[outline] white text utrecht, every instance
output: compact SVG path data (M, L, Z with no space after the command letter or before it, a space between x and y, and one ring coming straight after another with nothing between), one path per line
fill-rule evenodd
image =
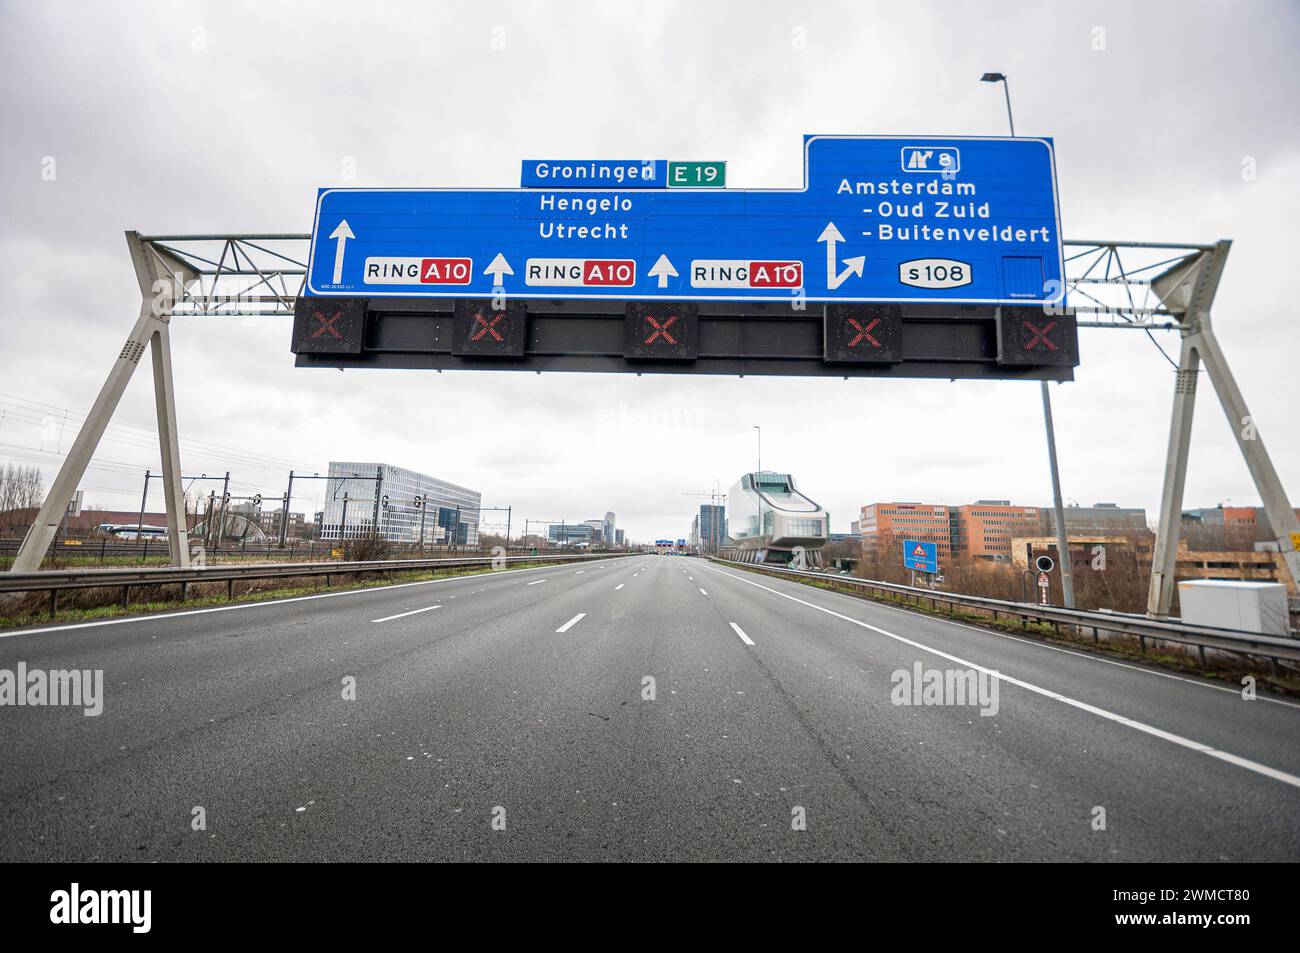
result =
M541 212L554 212L589 216L631 214L634 202L628 197L619 195L602 197L570 197L544 193L538 197L538 207ZM562 220L544 220L537 223L540 238L583 239L629 239L629 224L621 221L594 222L586 224L575 224Z

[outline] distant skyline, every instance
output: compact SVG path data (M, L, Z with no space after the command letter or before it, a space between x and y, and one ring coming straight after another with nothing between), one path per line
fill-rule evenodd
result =
M808 133L1005 135L1002 90L978 79L987 70L1007 73L1018 134L1055 137L1065 235L1072 238L1234 243L1214 312L1217 332L1294 506L1300 495L1300 379L1294 365L1292 224L1300 218L1300 5L1279 1L1236 7L1215 2L925 3L424 3L312 7L143 2L121 7L10 0L0 13L0 124L0 268L8 314L0 326L0 463L38 463L48 485L134 320L140 301L122 233L307 232L318 186L516 186L522 158L681 156L726 159L729 187L792 187L801 178L801 137ZM764 468L791 472L842 533L870 501L1002 499L1044 507L1051 498L1036 383L296 370L285 319L177 319L172 330L184 473L232 473L240 492L278 499L290 468L323 474L330 459L383 460L475 489L522 520L592 519L611 509L632 539L685 536L702 493L727 488L757 463L753 425L762 425ZM1075 382L1052 386L1065 498L1158 510L1174 375L1145 333L1083 329ZM136 376L83 484L88 502L138 509L143 469L159 469L148 366ZM1185 508L1260 502L1207 378L1200 388ZM1174 355L1177 336L1158 331L1157 344Z

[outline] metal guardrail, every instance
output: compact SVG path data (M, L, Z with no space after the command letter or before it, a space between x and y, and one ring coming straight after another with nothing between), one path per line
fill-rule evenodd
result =
M327 586L333 576L489 566L499 563L582 562L632 555L625 553L604 553L555 556L535 556L525 555L506 557L483 556L433 559L397 559L368 561L219 565L183 569L172 567L152 567L38 571L30 573L0 573L0 593L48 592L51 619L57 613L59 593L70 590L101 588L121 588L123 608L128 606L131 588L179 583L181 601L185 600L190 584L227 582L227 598L233 598L233 583L242 580L282 579L325 576Z
M1167 642L1196 647L1203 663L1207 649L1269 659L1275 666L1279 662L1300 663L1300 640L1291 638L1187 624L1171 620L1160 620L1120 613L1070 609L972 596L872 580L720 559L714 561L771 574L813 580L829 584L833 588L844 588L882 596L886 594L911 598L918 605L928 601L935 610L941 605L986 611L996 620L1003 616L1029 622L1052 625L1058 632L1064 626L1091 631L1094 641L1100 641L1103 632L1135 637L1146 652L1147 642Z
M146 563L151 559L167 559L171 556L167 537L124 540L102 537L57 539L52 545L48 555L88 562L128 557ZM222 545L203 545L204 555L208 560L226 558L301 561L333 559L332 551L344 545L336 540L292 541L284 547L269 541L236 541L231 540ZM418 544L393 544L388 551L396 556L410 556L414 558L456 558L492 554L493 547L439 544L428 544L422 551ZM22 538L0 538L0 558L15 556L21 547ZM540 555L568 555L561 547L541 547ZM535 548L511 545L511 553L516 554ZM191 539L192 544L202 543L202 539Z

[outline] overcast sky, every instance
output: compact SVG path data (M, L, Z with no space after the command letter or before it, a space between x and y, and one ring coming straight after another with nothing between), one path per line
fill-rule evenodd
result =
M50 480L134 320L140 302L122 232L308 231L318 186L516 186L521 158L701 157L726 159L730 187L794 187L801 183L804 133L988 135L1007 129L1001 89L977 80L986 69L1008 73L1018 134L1055 136L1066 237L1234 243L1215 309L1216 328L1293 504L1300 496L1294 225L1300 214L1300 5L1293 2L595 3L46 3L0 2L0 270L6 301L0 324L0 462L39 462ZM686 535L696 500L683 494L726 488L755 463L755 423L762 426L764 467L789 471L844 531L865 502L907 500L957 504L990 497L1039 506L1051 500L1036 383L1016 383L303 370L293 368L288 319L177 320L172 329L184 473L233 471L239 490L279 495L289 467L323 471L329 459L381 460L481 489L486 505L513 506L515 518L582 520L614 510L633 539ZM1158 509L1173 370L1143 333L1084 329L1076 382L1053 386L1064 496ZM89 502L138 506L142 469L159 465L146 361L83 483ZM1207 380L1200 389L1185 506L1259 502ZM1156 335L1176 355L1176 335Z

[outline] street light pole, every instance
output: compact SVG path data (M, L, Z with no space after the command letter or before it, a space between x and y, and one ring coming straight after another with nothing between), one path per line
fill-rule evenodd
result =
M752 429L755 429L757 433L757 469L754 479L754 486L757 503L757 525L755 534L756 538L762 536L763 527L762 520L762 498L759 483L761 472L761 426L755 424Z
M1065 525L1064 508L1060 485L1059 470L1054 431L1050 392L1048 381L1040 381L1040 388L1049 461L1049 467L1053 496L1053 506L1056 540L1060 566L1063 604L1067 608L1074 608L1072 564L1068 547L1068 533ZM986 82L1000 82L1004 90L1010 134L1015 137L1014 121L1009 94L1009 83L1004 73L985 73L980 80Z

